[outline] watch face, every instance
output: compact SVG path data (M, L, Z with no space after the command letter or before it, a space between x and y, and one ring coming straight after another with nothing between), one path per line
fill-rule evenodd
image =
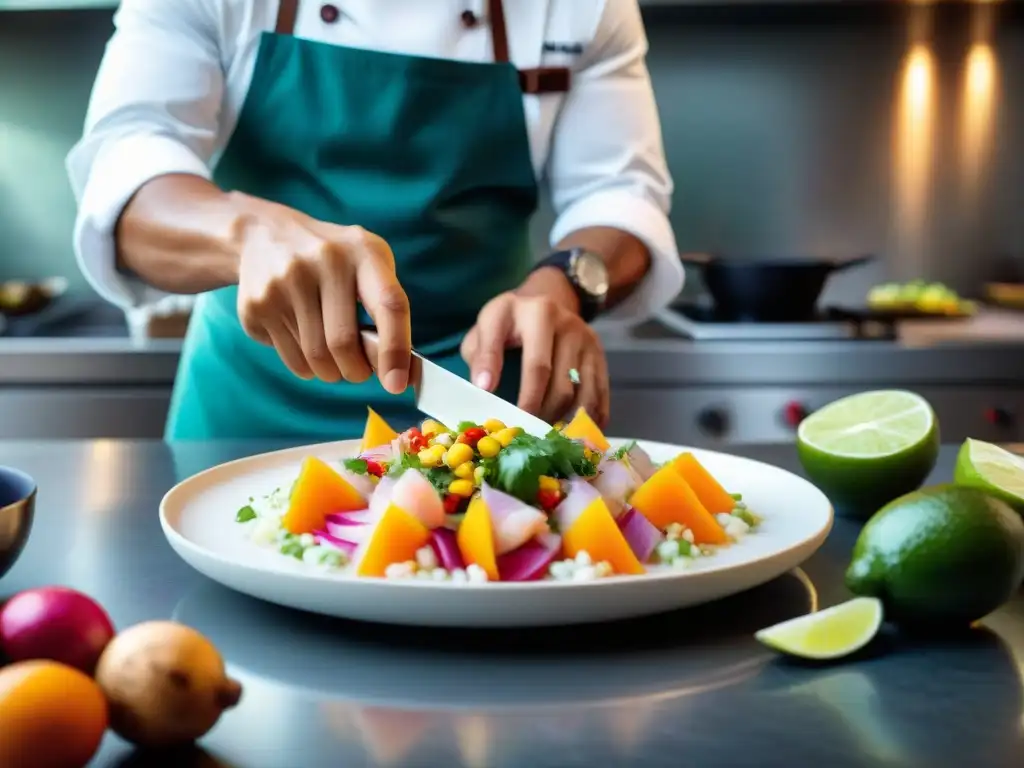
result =
M573 257L572 270L579 288L585 292L599 299L603 299L607 294L609 286L608 271L602 259L596 254L581 250L576 252Z

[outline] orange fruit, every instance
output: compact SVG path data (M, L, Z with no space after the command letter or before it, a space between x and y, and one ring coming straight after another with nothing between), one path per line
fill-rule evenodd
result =
M108 724L107 703L102 691L90 677L66 665L48 661L24 661L0 669L0 766L23 766L35 768L84 768L97 751Z

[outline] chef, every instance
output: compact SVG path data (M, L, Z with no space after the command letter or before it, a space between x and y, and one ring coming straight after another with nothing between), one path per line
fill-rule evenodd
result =
M287 437L334 439L358 434L369 405L398 424L415 418L408 382L411 348L550 421L581 404L603 424L610 410L606 360L592 320L633 321L666 304L682 287L682 272L667 215L672 189L645 59L647 43L636 0L122 0L92 94L83 137L67 160L79 207L74 239L80 266L102 296L125 307L143 306L170 294L198 294L176 381L167 428L168 439ZM538 203L538 180L548 183L555 215L549 254L531 254L528 226ZM358 335L364 323L375 324L381 341L377 377L372 372Z

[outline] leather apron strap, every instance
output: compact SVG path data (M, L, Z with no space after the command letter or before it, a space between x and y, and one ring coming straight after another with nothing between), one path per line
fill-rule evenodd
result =
M532 94L553 93L563 93L569 90L571 71L565 67L539 67L519 71L520 85L524 93ZM494 61L498 63L510 63L508 40L503 0L488 0L488 12ZM293 35L296 23L299 0L280 0L275 28L276 34Z

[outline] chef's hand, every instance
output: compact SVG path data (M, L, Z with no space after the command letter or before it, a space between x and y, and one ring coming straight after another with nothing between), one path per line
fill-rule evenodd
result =
M249 215L240 233L238 313L242 326L253 339L274 347L287 367L302 379L363 382L373 373L363 347L358 323L357 302L361 302L376 323L379 338L378 373L385 388L396 395L407 387L411 354L410 304L397 279L393 254L386 241L358 226L340 226L321 222L287 207L248 197Z
M609 389L607 363L599 337L579 315L578 299L565 277L555 270L536 271L519 290L501 294L486 304L462 345L462 356L470 366L472 382L492 392L500 379L505 349L522 347L522 371L518 406L552 423L581 405L601 427L607 423L609 411ZM579 384L574 384L570 377L570 369L578 370Z

